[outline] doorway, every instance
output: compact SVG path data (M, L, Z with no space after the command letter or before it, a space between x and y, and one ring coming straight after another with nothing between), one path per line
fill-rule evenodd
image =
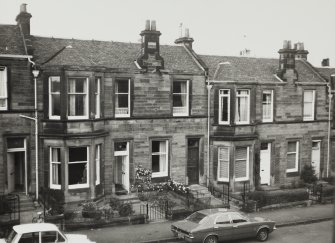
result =
M126 193L129 193L130 188L129 175L129 143L127 142L116 142L114 146L114 179L116 191L126 191Z
M7 193L18 192L23 192L28 193L27 167L26 144L25 139L21 138L8 138L7 141Z
M271 159L271 143L261 143L260 156L260 184L265 185L270 185L270 177Z
M315 172L315 174L319 180L320 178L320 153L321 141L319 140L315 140L313 141L312 142L312 159L311 164L314 168Z
M188 140L188 153L187 166L187 170L188 184L190 185L195 184L199 184L199 139L191 138L189 139Z

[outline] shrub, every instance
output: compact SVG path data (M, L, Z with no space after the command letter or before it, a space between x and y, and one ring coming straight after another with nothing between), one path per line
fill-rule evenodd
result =
M116 212L119 208L121 204L120 200L114 197L113 196L110 200L110 203L109 203L112 210L116 210Z
M125 203L121 205L120 205L118 209L119 214L122 218L123 217L129 216L133 214L133 208L131 203Z
M317 180L317 178L315 174L315 168L314 170L313 166L309 165L305 165L302 170L301 173L300 177L305 183L309 183L311 184L316 182Z
M288 190L266 191L255 191L250 193L249 195L249 199L256 201L257 201L257 207L260 208L269 205L284 203L300 201L308 200L309 196L308 192L304 189L298 189L294 190Z
M97 204L94 202L87 202L82 204L83 209L82 210L82 216L85 218L93 218L98 219L100 218L102 213L98 210Z

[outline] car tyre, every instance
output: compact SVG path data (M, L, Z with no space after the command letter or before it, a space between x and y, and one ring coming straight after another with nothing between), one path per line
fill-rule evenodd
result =
M205 243L217 243L218 242L218 238L216 236L212 235L211 235L207 237L206 238L204 242Z
M264 229L260 229L258 232L256 237L258 241L264 242L265 241L269 238L268 237L269 234L267 229L263 228Z

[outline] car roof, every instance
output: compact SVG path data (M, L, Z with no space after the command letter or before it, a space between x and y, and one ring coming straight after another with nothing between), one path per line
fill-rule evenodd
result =
M208 215L212 215L220 213L228 213L235 212L237 211L225 208L213 208L209 209L204 209L197 212L210 216Z
M13 228L17 233L21 234L33 232L50 231L58 231L58 229L56 225L49 223L32 223L28 224L23 224L14 226Z

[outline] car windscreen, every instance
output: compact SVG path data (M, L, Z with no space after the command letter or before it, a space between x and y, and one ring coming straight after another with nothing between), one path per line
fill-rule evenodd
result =
M190 216L186 218L187 220L195 223L198 223L207 216L207 215L197 212L194 213L190 215Z
M14 238L17 234L16 231L12 230L6 239L5 238L6 243L11 243Z

